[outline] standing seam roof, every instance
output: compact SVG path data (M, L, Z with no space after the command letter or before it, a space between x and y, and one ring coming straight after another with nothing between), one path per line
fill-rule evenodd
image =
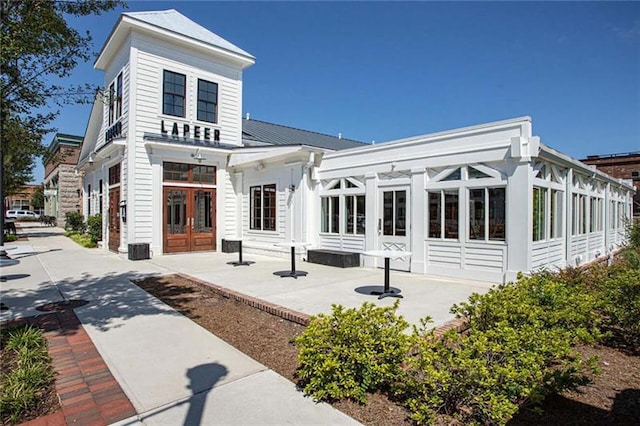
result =
M242 120L243 138L258 141L275 145L306 145L333 150L340 150L365 146L368 144L355 140L342 138L290 127L252 119L246 120Z

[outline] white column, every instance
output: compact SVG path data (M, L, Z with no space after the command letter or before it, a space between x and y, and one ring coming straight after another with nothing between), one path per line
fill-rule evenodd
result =
M411 201L410 212L411 212L410 229L411 253L412 251L410 271L416 273L426 273L425 250L425 227L426 223L425 200L425 177L426 169L423 167L411 169L411 186L410 191Z
M518 272L531 270L532 238L531 231L533 222L532 213L532 195L533 191L531 167L528 161L514 164L514 172L508 177L507 192L506 219L507 259L507 269L505 276L506 281L514 280Z
M365 174L366 213L365 236L365 250L374 250L378 249L378 239L379 241L378 228L379 213L378 204L377 173ZM376 258L371 256L362 256L364 259L364 266L376 267Z

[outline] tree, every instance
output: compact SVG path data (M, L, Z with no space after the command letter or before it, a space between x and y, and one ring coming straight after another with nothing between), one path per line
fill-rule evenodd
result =
M79 62L89 60L91 56L92 40L89 33L83 35L68 25L64 17L96 15L126 4L118 0L69 0L65 1L39 0L0 0L0 44L2 51L0 58L0 195L2 199L31 180L35 159L46 151L42 142L44 135L52 131L51 124L63 103L90 101L97 90L87 85L57 84L65 79ZM0 216L0 230L4 227L4 211ZM2 232L0 232L0 246L2 243Z
M31 204L34 208L34 209L38 211L42 211L44 208L44 190L43 185L39 185L35 190L31 198Z

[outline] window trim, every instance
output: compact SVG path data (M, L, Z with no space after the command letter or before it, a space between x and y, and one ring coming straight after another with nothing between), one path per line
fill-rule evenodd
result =
M161 101L162 109L162 114L167 116L185 118L187 117L186 104L186 91L188 83L186 74L179 73L171 70L163 69L162 80L162 96ZM183 77L184 79L182 94L173 92L167 92L166 83L167 83L166 78L169 73ZM166 104L165 99L165 95L170 95L176 97L182 97L182 115L179 115L167 112L165 109ZM175 103L172 103L173 107L175 107Z
M214 124L218 124L218 113L219 87L218 83L203 79L199 78L197 79L196 108L196 120L202 122ZM200 87L201 82L211 84L215 86L215 98L214 102L210 102L206 100L201 100L200 95L201 90ZM200 101L209 104L213 104L213 120L211 121L200 117Z
M278 218L278 197L277 186L275 183L254 185L249 186L249 228L252 231L267 232L277 232L278 224L277 226ZM265 228L265 221L271 219L265 217L265 199L269 197L273 197L273 205L269 205L269 209L273 212L273 228ZM254 188L259 188L260 194L260 205L259 207L260 217L256 218L254 215L254 196L253 192ZM256 227L254 223L256 219L259 219L260 228ZM265 188L272 189L272 191L266 191Z

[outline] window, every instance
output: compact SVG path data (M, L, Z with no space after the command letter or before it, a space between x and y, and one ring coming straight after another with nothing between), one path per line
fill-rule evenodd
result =
M109 168L109 185L115 185L120 183L120 180L121 168L120 164L116 164L115 166Z
M123 74L119 73L115 81L113 81L109 87L108 94L108 104L109 114L108 121L109 127L120 118L122 114L122 107L123 85Z
M91 216L91 185L88 185L87 188L87 217Z
M573 194L572 203L573 212L572 219L572 235L578 235L585 234L587 229L586 226L586 221L587 213L586 208L587 204L586 199L588 198L584 195L578 194Z
M100 180L99 183L99 213L102 214L103 210L103 180Z
M115 120L117 120L122 116L122 112L123 82L123 75L121 72L116 79L117 86L116 84L116 97L115 101L116 105L115 112Z
M113 124L114 122L114 111L115 89L115 82L109 86L108 97L110 98L108 99L109 105L108 103L109 113L108 122L109 126Z
M533 219L532 234L533 241L545 240L546 228L546 198L547 188L533 187L533 210L532 215Z
M564 193L558 190L553 189L551 190L550 205L550 230L552 239L557 238L561 238L563 234L562 229L563 207L563 202L562 198Z
M505 188L482 188L469 190L469 239L474 240L489 240L504 241L505 237Z
M216 171L216 166L197 165L182 163L163 162L163 177L164 181L184 182L192 183L209 184L216 185L215 175Z
M345 197L345 234L365 234L365 195L349 195Z
M458 218L459 206L458 208L459 199L458 190L445 190L436 192L429 192L428 198L429 200L429 238L442 238L443 235L445 239L458 239L459 235L459 222Z
M218 85L209 81L198 79L198 94L197 117L198 120L207 122L216 123L217 115Z
M164 69L163 78L163 114L181 117L185 117L185 99L186 77L185 75L165 70Z
M254 186L250 187L250 229L255 230L259 230L276 231L276 184L268 184L270 185Z
M321 197L321 213L322 217L321 222L321 232L332 233L339 233L339 196L332 196L330 197Z

